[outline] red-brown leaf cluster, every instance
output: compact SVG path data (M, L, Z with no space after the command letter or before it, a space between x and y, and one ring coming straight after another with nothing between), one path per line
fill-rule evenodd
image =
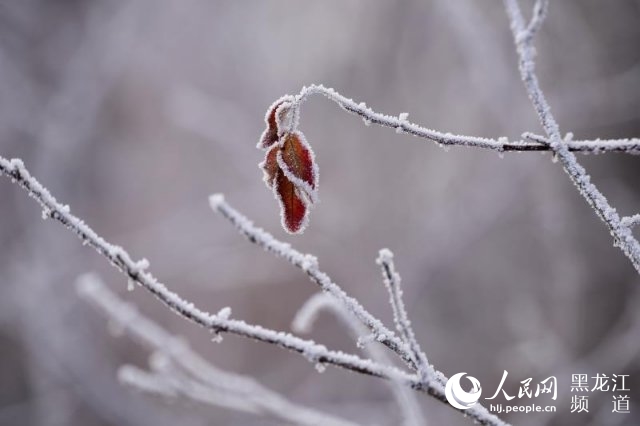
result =
M281 207L282 225L287 232L294 234L302 233L307 224L310 206L317 200L318 171L313 152L302 133L297 130L285 127L282 123L286 121L288 114L292 114L291 107L291 98L285 97L275 102L268 110L265 119L267 126L261 137L258 147L266 151L265 160L259 164L264 173L264 180L266 184L273 192Z

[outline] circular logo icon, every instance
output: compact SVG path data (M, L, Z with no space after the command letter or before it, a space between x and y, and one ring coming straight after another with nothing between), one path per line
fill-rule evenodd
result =
M472 389L468 392L464 391L461 386L460 381L467 373L463 372L454 375L447 381L445 389L445 394L449 403L456 408L463 410L470 408L476 404L480 397L482 391L480 383L475 377L467 376L467 379L472 383Z

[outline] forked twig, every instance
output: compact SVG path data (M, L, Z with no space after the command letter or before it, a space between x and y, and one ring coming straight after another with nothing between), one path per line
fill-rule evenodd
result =
M170 396L181 394L206 404L226 406L233 409L269 415L292 424L312 426L323 424L338 426L355 426L352 422L341 419L334 416L292 403L279 394L268 389L251 378L221 370L193 351L187 343L177 336L172 335L159 325L143 315L131 304L123 301L103 284L99 277L93 274L86 274L79 278L76 285L80 296L96 307L120 328L155 353L150 364L155 372L146 372L134 366L123 366L118 373L121 381L147 392Z
M427 383L434 374L433 370L427 359L426 354L422 350L416 338L403 301L403 294L401 286L401 277L395 270L395 266L393 260L393 253L388 249L380 250L377 262L381 267L385 285L388 290L395 324L402 337L409 347L411 355L416 365L419 376Z
M512 31L519 58L519 69L524 86L548 138L549 146L580 193L601 219L607 226L614 240L614 245L618 246L629 259L639 274L640 272L640 244L631 231L631 224L635 221L628 221L622 220L616 209L612 207L606 198L594 184L584 168L579 164L575 155L571 152L568 144L563 140L558 124L544 95L535 72L533 37L543 22L546 14L548 0L537 0L534 9L534 15L530 24L527 27L516 0L504 0L505 8L510 21Z
M58 202L45 187L33 178L20 159L8 160L0 156L0 173L21 187L40 204L43 210L43 217L56 220L77 235L85 244L90 246L106 258L129 279L149 291L168 307L183 317L215 333L228 333L275 345L301 354L311 362L336 366L358 373L402 383L410 388L424 392L453 408L447 402L443 387L437 380L425 384L417 375L407 373L391 366L384 365L343 352L329 350L323 345L285 333L250 324L243 321L229 318L222 314L214 315L202 310L170 290L147 271L149 264L146 260L135 262L123 248L110 243L100 236L82 220L70 213L69 207ZM478 404L467 410L457 410L479 423L485 425L505 426L505 422ZM313 265L318 265L312 258L305 256L300 266L309 269L315 269ZM227 205L222 197L213 197L212 204ZM247 223L251 224L247 219L238 214Z
M552 151L549 139L541 136L533 138L527 138L523 136L523 140L510 140L506 137L490 138L462 135L430 129L409 121L407 113L402 113L397 116L383 114L375 111L362 102L359 103L342 95L335 90L321 85L316 84L303 87L295 97L298 111L301 106L310 96L319 94L336 103L345 110L362 118L366 125L373 124L393 129L399 133L406 133L427 140L443 146L458 146L480 148L503 152ZM568 141L567 146L569 150L582 153L594 153L617 152L632 154L640 154L640 138L626 138L628 139L591 140Z

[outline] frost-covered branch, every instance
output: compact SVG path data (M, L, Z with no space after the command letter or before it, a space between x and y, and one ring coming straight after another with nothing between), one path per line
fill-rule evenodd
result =
M123 365L118 370L118 379L121 384L128 386L142 392L158 396L171 397L177 397L177 390L171 384L164 375L147 371L132 365Z
M640 214L636 214L632 216L623 217L621 220L622 224L630 229L635 227L636 226L640 225Z
M387 365L392 365L387 352L377 345L363 343L362 337L368 333L367 329L335 299L326 293L316 293L306 301L296 314L292 323L292 329L297 332L309 333L319 313L325 310L335 315L351 333L359 346L375 361ZM402 412L404 419L403 426L417 426L426 424L415 394L401 383L390 381L390 388Z
M200 310L193 304L171 291L144 269L149 266L145 260L134 262L128 253L121 247L111 244L101 237L79 218L70 213L69 207L58 202L45 187L29 174L22 161L18 159L10 160L0 157L0 172L25 189L43 208L43 217L57 220L79 237L85 245L89 245L105 257L118 269L132 281L149 291L168 307L183 317L215 333L229 333L276 345L304 355L310 361L338 366L372 376L387 378L395 376L418 389L422 388L418 379L399 370L385 367L360 358L337 351L330 351L325 346L281 332L250 324L240 320L230 319L222 315L216 315Z
M533 14L531 19L526 29L523 33L520 34L521 38L531 40L536 34L542 25L545 19L548 12L549 0L536 0L533 10Z
M626 139L600 139L581 141L572 141L573 135L569 133L565 136L564 140L570 151L592 154L598 154L608 152L615 152L633 154L640 154L640 139L636 138ZM546 137L529 132L524 132L521 137L525 140L532 141L537 143L538 151L546 151L550 150L550 140Z
M393 260L393 253L388 249L380 250L377 262L381 267L385 286L388 290L395 324L402 337L409 347L419 375L427 383L433 375L432 370L425 353L422 350L414 334L403 300L403 292L401 286L401 276L396 272Z
M379 320L372 315L355 299L347 295L341 287L334 283L328 275L319 269L317 258L311 255L302 253L294 249L291 245L277 240L271 234L256 226L248 219L228 204L221 193L210 196L210 204L213 210L229 220L240 233L265 250L283 258L293 265L301 269L324 291L336 298L343 306L369 329L377 341L383 344L399 355L410 367L415 368L415 364L411 355L409 347Z
M613 236L614 244L620 248L631 261L636 270L640 273L640 244L631 231L629 224L621 219L615 208L611 206L606 198L592 182L586 171L579 163L562 136L558 125L540 86L535 72L534 49L532 35L536 32L527 29L523 16L516 0L504 0L505 8L511 24L511 28L519 57L519 66L521 77L527 92L549 141L549 146L562 165L564 169L583 197L605 223ZM546 14L535 12L531 27L539 28ZM538 0L535 7L536 11L546 9L546 0Z
M303 87L299 93L294 97L298 115L300 107L311 95L320 94L337 104L345 110L361 117L366 125L374 124L394 129L399 133L405 133L434 142L443 146L462 146L488 149L500 152L521 151L552 151L546 138L510 141L505 136L496 139L472 136L458 135L446 132L441 132L424 127L409 121L407 113L401 113L397 116L388 115L379 113L368 107L363 102L359 103L342 95L331 88L327 88L322 85L312 85ZM605 140L585 140L569 142L567 146L570 151L585 153L623 152L633 154L640 154L640 138L631 139ZM538 28L544 14L540 13L534 28Z
M187 343L177 336L172 335L156 323L138 312L135 306L123 301L103 284L97 275L89 274L80 277L77 282L78 294L103 312L113 323L152 351L151 367L154 372L148 372L132 366L122 366L118 374L121 382L147 392L170 396L182 395L200 402L260 414L266 414L293 424L308 425L328 424L346 426L354 423L291 403L282 396L266 388L251 378L223 371L211 364L191 349Z
M9 160L0 156L0 173L25 190L43 208L43 218L51 218L59 222L81 239L84 244L92 247L128 278L151 293L169 308L181 316L215 333L228 333L275 345L301 354L311 362L331 365L366 375L396 381L409 387L426 393L451 407L447 402L443 386L437 382L423 383L417 375L409 374L394 367L381 364L339 351L328 350L325 346L285 333L250 324L240 320L231 319L227 317L228 310L222 310L217 316L199 309L193 304L171 291L146 270L149 265L146 260L135 262L123 248L109 243L79 218L70 213L69 207L58 202L44 186L28 172L21 160L17 159ZM471 408L461 412L482 425L507 425L502 420L488 412L483 406L477 404ZM307 270L314 263L311 257L305 255L300 266L306 265ZM395 349L404 348L405 344L396 339L401 345ZM250 224L248 220L237 213L238 216ZM249 238L256 237L250 234Z

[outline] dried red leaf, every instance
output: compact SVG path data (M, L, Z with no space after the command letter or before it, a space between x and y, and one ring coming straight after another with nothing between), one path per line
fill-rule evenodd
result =
M294 234L301 233L306 225L307 220L308 208L304 199L300 196L296 187L282 172L278 172L275 179L274 191L280 203L281 211L282 225L287 232Z
M267 126L261 136L260 141L258 144L258 148L265 149L269 148L277 142L279 138L278 120L276 116L278 107L279 107L286 102L291 102L292 96L286 95L274 102L269 108L265 116L265 122Z
M318 172L313 153L302 133L296 130L298 118L294 96L286 95L275 102L270 106L265 117L267 127L261 137L258 147L267 151L264 159L259 165L264 175L263 180L273 191L281 208L281 216L283 228L289 233L298 234L303 232L308 220L310 205L317 200L317 195Z
M274 145L266 154L263 162L258 165L263 170L264 174L263 179L266 184L269 188L273 188L274 181L279 168L277 161L277 155L280 149L279 145Z
M283 101L274 104L268 111L265 117L265 121L267 125L267 127L262 134L260 140L258 147L263 149L267 149L278 141L278 132L276 118L276 109Z
M280 166L297 178L306 183L314 190L316 183L316 174L314 156L302 133L298 132L289 133L284 136L284 140L282 148L282 159L285 164Z

